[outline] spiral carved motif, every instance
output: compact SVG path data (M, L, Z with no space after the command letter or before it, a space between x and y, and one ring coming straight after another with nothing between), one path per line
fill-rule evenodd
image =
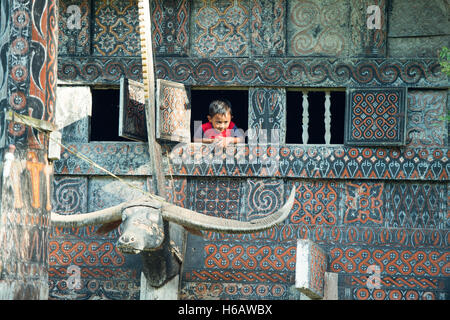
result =
M291 9L290 19L292 23L292 38L289 42L291 43L291 53L296 56L301 56L319 54L338 56L343 54L346 47L346 39L341 35L345 34L341 21L342 16L345 15L345 9L337 2L324 6L314 1L297 1Z
M250 220L263 216L269 215L280 207L283 197L283 184L278 181L271 182L255 181L248 180L250 190L248 198L249 208L249 212L247 218Z
M87 198L87 188L86 181L82 179L69 177L55 177L54 184L54 194L53 198L54 204L53 204L55 212L63 214L71 214L83 212L85 209Z

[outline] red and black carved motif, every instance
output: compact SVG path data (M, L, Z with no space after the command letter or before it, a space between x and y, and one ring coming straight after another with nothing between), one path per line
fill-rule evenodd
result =
M448 289L445 278L449 276L449 253L434 248L430 249L421 248L417 249L384 247L377 248L371 247L341 247L330 247L330 272L339 272L339 299L362 300L445 300Z
M190 103L189 90L183 83L178 83L159 79L157 80L156 101L156 138L158 139L179 142L190 142L191 138L190 129L191 107Z
M156 0L151 3L152 19L152 26L153 42L155 47L156 55L178 55L183 56L187 55L189 49L188 45L189 41L190 28L189 17L191 2L187 0L177 1L173 0L167 1Z
M132 255L125 255L117 249L116 243L121 233L120 227L106 234L97 234L98 226L89 226L80 228L52 228L49 237L49 299L94 299L137 300L139 296L141 257ZM57 176L53 185L53 204L55 212L62 214L74 214L91 211L119 202L128 197L133 197L133 191L128 190L112 179L91 176L89 180L84 177ZM145 189L147 185L146 177L139 179L133 179L132 183L137 184L138 188Z
M345 142L348 145L375 146L398 145L404 145L405 141L406 95L406 88L362 88L358 89L350 89L347 93Z
M191 199L191 205L196 212L219 217L240 220L240 216L239 209L241 205L242 187L241 181L232 179L208 180L210 181L194 179L191 183L189 193L193 195Z
M295 275L295 266L296 248L295 241L280 243L269 241L252 242L239 240L222 242L206 242L201 238L188 235L189 248L186 254L184 270L182 274L180 294L181 299L287 299L293 296L290 288L293 284Z
M413 86L418 87L422 86L444 87L448 84L437 60L423 59L386 59L382 61L365 59L351 59L347 61L327 59L295 59L275 57L269 60L263 59L256 60L244 58L236 59L225 58L211 59L204 59L177 57L159 57L155 62L156 78L180 82L189 85L209 86L214 85L271 86L314 86L329 87L394 85ZM62 57L58 62L58 79L93 83L118 83L121 76L136 80L142 80L140 59L132 57L91 57L80 58Z

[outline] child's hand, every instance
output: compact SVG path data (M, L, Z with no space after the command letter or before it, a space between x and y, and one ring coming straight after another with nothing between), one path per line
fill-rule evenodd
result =
M230 137L217 136L214 141L214 144L221 147L226 148L230 143L234 143L234 138Z

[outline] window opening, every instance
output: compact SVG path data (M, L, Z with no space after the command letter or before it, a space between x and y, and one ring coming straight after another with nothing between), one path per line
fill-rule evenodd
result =
M345 106L345 91L338 91L316 90L304 89L306 90L288 90L286 104L287 111L286 122L286 143L291 144L344 144Z
M92 112L90 124L90 141L130 141L123 138L118 135L119 129L119 102L120 92L119 88L92 88Z
M196 128L195 125L199 125L208 121L207 117L210 103L214 100L227 99L231 104L233 116L232 120L236 125L239 128L246 132L248 128L248 90L213 90L209 89L205 90L201 89L191 88L191 141L194 141L194 132Z

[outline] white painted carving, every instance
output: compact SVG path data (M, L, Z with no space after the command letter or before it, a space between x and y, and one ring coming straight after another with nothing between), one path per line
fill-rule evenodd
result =
M307 91L303 91L303 100L302 104L303 108L302 123L302 127L303 131L302 136L302 140L303 144L307 144L308 142L309 137L308 132L309 118L309 114L308 110L309 106L308 97L308 93Z
M326 91L325 94L325 112L324 116L325 132L325 142L326 144L330 144L331 138L331 115L330 108L331 104L330 97L330 91Z

